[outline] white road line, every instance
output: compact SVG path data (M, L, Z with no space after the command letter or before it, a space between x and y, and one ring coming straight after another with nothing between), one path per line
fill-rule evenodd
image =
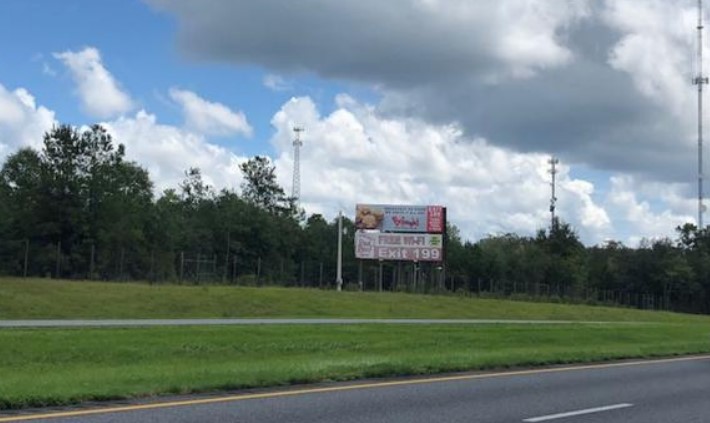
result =
M623 403L624 404L619 404L599 407L581 410L562 413L557 414L524 419L523 422L532 423L540 422L557 419L601 412L625 408L633 406L633 404Z

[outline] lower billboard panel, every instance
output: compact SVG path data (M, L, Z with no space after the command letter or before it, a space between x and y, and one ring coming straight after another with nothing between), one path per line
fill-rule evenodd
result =
M443 257L443 236L440 234L413 234L403 233L399 234L387 233L379 233L355 232L355 256L359 259L391 260L414 261L430 261L435 262L442 261Z

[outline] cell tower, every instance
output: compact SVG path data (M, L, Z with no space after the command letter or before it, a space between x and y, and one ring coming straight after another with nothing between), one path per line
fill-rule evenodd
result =
M703 146L702 131L703 127L702 122L702 99L703 85L708 83L708 78L704 76L703 71L702 55L703 41L702 33L703 27L703 23L702 14L703 16L702 0L698 0L698 19L697 23L698 39L697 53L698 69L698 75L694 78L693 83L698 86L698 98L697 96L698 106L698 228L703 230L703 215L705 208L703 201Z
M300 197L300 147L304 144L300 137L301 132L303 132L304 128L295 126L293 129L295 136L293 143L294 151L293 173L292 190L292 197L297 204Z
M550 169L548 171L551 175L551 181L550 185L551 187L550 208L549 208L551 215L551 227L550 231L554 230L556 226L555 208L557 199L556 196L556 175L558 171L556 167L559 162L559 160L553 156L547 161L550 165Z

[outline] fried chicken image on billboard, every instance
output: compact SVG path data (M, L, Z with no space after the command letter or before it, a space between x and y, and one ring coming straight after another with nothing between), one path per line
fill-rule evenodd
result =
M366 205L358 205L356 208L356 215L355 224L357 229L379 229L384 218L384 209L373 207Z

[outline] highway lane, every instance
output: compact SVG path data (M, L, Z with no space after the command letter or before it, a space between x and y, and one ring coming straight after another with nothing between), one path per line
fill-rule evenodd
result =
M224 397L202 397L165 404L137 405L146 409L117 408L88 415L81 415L84 411L70 411L70 415L23 416L38 422L120 423L125 422L235 422L244 423L277 422L309 423L316 422L368 423L391 422L421 423L426 422L550 422L573 423L610 422L650 423L659 422L705 422L710 414L710 356L675 359L483 374L454 375L437 378L329 385L312 388L304 387L275 392L249 393Z
M64 320L60 319L52 320L48 319L16 320L0 320L0 328L60 328L83 327L134 327L167 326L223 325L242 325L307 324L332 325L345 324L497 324L623 324L632 325L645 324L641 322L608 322L553 320L516 320L494 319L358 319L336 318L231 318L229 319L94 319Z

